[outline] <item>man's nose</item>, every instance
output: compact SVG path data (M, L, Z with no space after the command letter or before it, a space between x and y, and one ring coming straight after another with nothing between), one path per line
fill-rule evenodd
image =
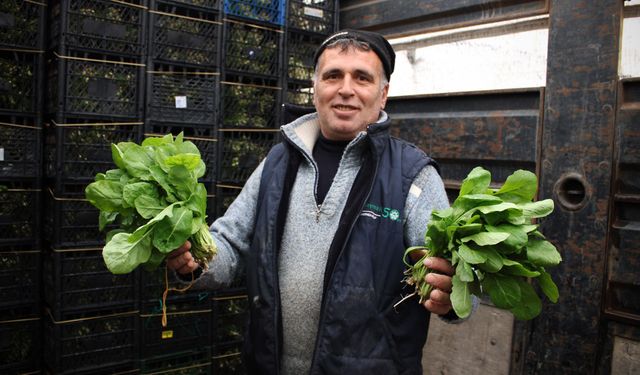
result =
M341 82L341 85L339 89L339 94L345 96L350 96L354 94L353 87L353 80L351 76L347 75L345 75Z

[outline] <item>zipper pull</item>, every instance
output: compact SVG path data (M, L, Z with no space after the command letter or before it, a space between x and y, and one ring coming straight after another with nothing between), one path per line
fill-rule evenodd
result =
M319 223L320 216L321 212L322 205L318 205L317 207L316 214L316 222Z

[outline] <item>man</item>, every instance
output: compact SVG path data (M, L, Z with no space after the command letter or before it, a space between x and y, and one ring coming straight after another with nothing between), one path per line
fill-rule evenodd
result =
M426 339L430 311L443 316L451 312L450 296L453 268L445 259L429 258L429 267L440 272L427 275L427 281L436 287L423 307L413 299L392 307L409 289L403 289L403 254L406 247L423 244L426 227L431 211L448 207L447 196L433 161L414 146L388 136L389 119L384 111L395 55L391 45L380 34L345 29L327 38L315 55L314 104L317 111L282 127L284 141L273 148L246 183L241 193L225 214L212 224L212 235L220 251L206 272L201 272L188 251L188 243L170 254L166 265L188 279L193 271L197 274L196 287L216 288L226 285L242 270L246 271L250 310L250 321L245 340L245 362L250 374L421 374L421 352Z

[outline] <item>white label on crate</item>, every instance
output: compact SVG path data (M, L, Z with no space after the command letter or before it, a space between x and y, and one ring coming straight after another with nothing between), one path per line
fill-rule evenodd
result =
M187 108L187 97L185 96L175 96L175 107L178 108Z
M4 148L0 148L0 161L4 161Z
M322 18L323 16L323 11L320 9L318 9L310 7L304 7L304 13L305 15L314 17L318 18Z

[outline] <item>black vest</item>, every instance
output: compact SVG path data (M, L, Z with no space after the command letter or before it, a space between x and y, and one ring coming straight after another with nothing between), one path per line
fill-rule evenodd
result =
M428 328L429 314L416 300L406 301L394 311L393 304L412 291L401 283L405 266L401 260L405 249L403 223L404 206L412 181L427 164L435 164L424 152L405 142L388 136L388 123L369 126L364 161L351 190L336 233L331 245L326 267L321 312L312 365L311 374L422 374L421 359ZM272 148L266 160L260 186L254 235L247 265L247 283L250 305L250 319L245 340L245 362L249 374L278 374L281 362L282 328L278 282L278 251L289 202L289 195L303 156L296 146L286 141Z

